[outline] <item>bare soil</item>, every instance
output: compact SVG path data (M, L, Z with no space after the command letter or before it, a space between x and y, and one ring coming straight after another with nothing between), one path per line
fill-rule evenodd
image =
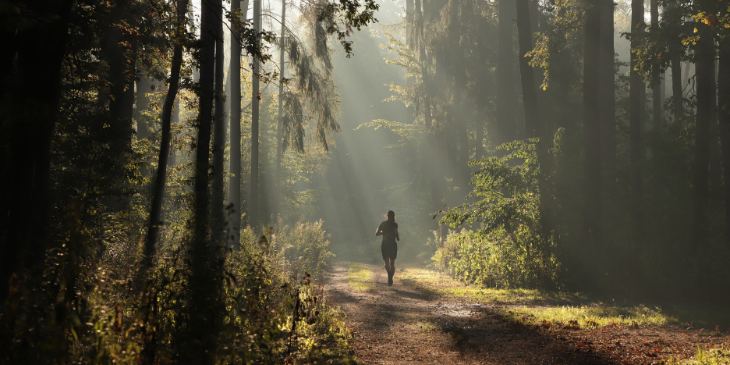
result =
M373 283L365 288L351 286L347 264L339 264L331 273L325 290L328 303L339 307L346 313L346 321L353 334L353 347L359 362L366 364L650 364L662 364L669 358L689 358L700 347L730 346L730 335L726 332L683 328L676 326L611 326L591 329L545 323L538 325L525 324L505 314L511 307L507 304L484 304L461 298L443 296L412 280L399 281L397 273L394 286L388 288L386 271L380 267L368 266L373 272Z

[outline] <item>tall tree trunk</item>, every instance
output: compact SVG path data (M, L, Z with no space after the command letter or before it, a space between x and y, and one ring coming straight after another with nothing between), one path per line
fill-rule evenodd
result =
M179 88L181 68L183 61L183 40L184 42L187 8L187 0L181 0L177 2L176 13L176 19L175 44L173 50L168 90L164 102L161 117L161 137L157 168L152 189L152 197L146 237L143 252L143 259L140 271L142 277L146 277L148 271L156 254L159 232L161 224L162 206L166 186L168 161L170 156L172 114L174 109Z
M281 15L281 25L279 51L279 70L280 76L278 88L277 132L276 135L276 165L274 171L274 177L273 182L279 189L272 194L274 201L275 212L278 214L281 208L282 184L280 184L282 177L282 162L285 142L283 141L284 133L284 122L283 118L284 104L284 87L286 71L285 55L286 51L286 13L287 7L286 0L282 0Z
M586 1L586 13L584 17L584 66L583 75L584 79L583 92L584 124L585 178L584 182L585 194L584 202L585 236L586 247L600 247L602 214L603 207L601 203L602 181L601 138L600 91L600 33L601 29L600 16L600 5L593 1Z
M720 133L722 149L723 169L724 191L725 219L725 240L726 244L730 244L730 32L726 32L722 37L720 41L719 54L719 82L718 89Z
M645 97L646 87L639 69L640 57L639 53L644 45L645 33L644 10L644 0L632 0L631 47L630 82L630 181L632 196L631 200L632 204L631 208L634 237L634 244L638 243L642 238L643 223L642 204L643 191L642 176L643 145L642 130L642 122L645 116Z
M234 17L231 24L231 44L230 77L231 81L230 110L230 149L229 168L230 172L229 185L229 200L231 204L230 230L231 246L236 247L240 245L241 211L242 204L241 195L241 176L242 172L241 157L241 53L242 46L241 41L241 24L245 21L248 1L245 1L245 5L242 9L240 0L232 0L231 11Z
M516 0L517 27L519 36L519 60L525 116L529 137L538 137L537 154L540 172L539 176L540 214L542 244L540 248L543 254L543 258L546 258L548 240L551 229L551 215L549 199L551 194L547 175L551 169L549 159L549 133L546 133L546 125L542 122L538 91L533 70L530 65L526 56L533 48L533 38L530 7L536 1L532 0Z
M205 1L201 7L201 21L199 61L200 68L198 129L195 156L193 236L190 253L190 277L189 282L190 294L187 317L189 322L185 329L184 337L177 340L181 356L180 363L191 364L211 364L213 360L217 333L220 326L220 287L221 263L218 256L219 246L209 238L209 161L213 110L216 36L221 22L220 14L221 0Z
M215 87L214 94L215 100L213 136L212 192L211 195L211 218L212 240L215 245L222 245L225 234L226 225L224 211L224 185L225 171L224 167L225 157L225 106L224 83L224 44L222 22L216 28L215 63ZM217 11L216 15L222 17L222 8Z
M697 98L697 108L695 138L694 187L694 198L693 247L696 252L707 240L707 230L709 190L709 182L710 134L711 125L715 122L717 105L716 98L715 60L716 54L715 41L713 31L708 25L699 24L699 40L696 46L695 56ZM701 9L709 14L714 14L714 0L704 0L699 4Z
M662 88L662 64L658 61L653 61L651 67L652 108L653 123L653 127L656 132L662 131L664 123L664 118ZM659 7L658 0L651 0L651 6L650 8L652 33L659 33Z
M669 55L671 66L672 80L672 112L675 121L679 121L683 116L684 112L683 107L683 88L682 65L682 59L684 51L681 41L682 11L678 0L672 0L667 2L664 11L663 19L670 32Z
M249 196L248 208L249 222L255 228L259 223L259 211L260 207L259 200L259 129L260 100L261 98L260 91L260 59L254 55L252 65L252 111L251 134L251 157ZM257 33L256 38L256 48L260 47L261 43L259 32L261 32L261 0L253 0L254 31Z
M405 24L406 42L407 45L410 50L415 50L416 45L414 32L415 8L416 6L414 0L406 0L405 10L406 10Z
M428 61L426 51L426 46L424 36L425 19L424 14L424 7L423 0L415 0L415 16L417 45L419 49L418 58L422 78L421 93L423 107L424 121L425 126L430 130L433 124L432 117L432 110L430 92L430 78L428 68Z
M61 94L61 69L67 41L67 29L72 1L45 1L31 2L26 5L29 12L47 20L43 22L31 22L29 26L12 30L14 42L8 53L12 55L13 61L3 81L4 88L0 93L0 107L7 112L0 116L0 123L5 133L0 138L3 159L0 168L4 179L0 193L0 307L7 298L10 278L27 268L37 275L33 282L40 282L40 273L49 236L49 213L51 205L50 178L51 140L58 115L58 107Z
M124 183L126 175L129 171L127 166L131 153L131 146L133 130L133 116L135 96L134 91L135 68L136 58L134 47L135 40L129 34L125 34L126 29L130 27L130 1L123 0L116 3L111 11L109 24L101 43L101 57L108 66L107 76L109 84L108 92L102 94L103 102L108 105L108 127L100 126L101 140L109 146L110 165L106 169L106 181L102 181L109 195L108 206L113 211L122 211L128 207L129 198L124 191L126 187Z
M514 0L498 0L498 22L499 20L498 38L497 90L500 90L497 94L497 133L496 140L500 142L505 142L516 138L516 121L515 114L516 106L514 101L516 98L514 72L514 48L513 35L515 12Z
M605 186L610 201L615 190L616 178L616 124L615 67L614 12L615 5L613 0L601 0L599 5L600 11L600 44L599 55L601 84L599 89L600 111L600 125L602 156Z

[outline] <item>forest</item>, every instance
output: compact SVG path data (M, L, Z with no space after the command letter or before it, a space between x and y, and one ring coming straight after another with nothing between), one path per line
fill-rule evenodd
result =
M727 364L730 359L730 0L0 0L0 203L0 364Z

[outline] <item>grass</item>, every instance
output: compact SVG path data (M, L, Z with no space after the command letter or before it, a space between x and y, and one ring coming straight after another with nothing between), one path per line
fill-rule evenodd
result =
M354 263L348 267L348 285L354 290L360 292L364 292L369 290L373 288L374 284L374 274L370 268L367 265Z
M613 306L600 303L594 303L589 305L539 306L535 307L525 306L517 306L508 310L507 314L511 317L522 322L534 324L549 323L585 328L597 328L611 325L632 326L660 326L674 321L674 319L665 315L659 309L642 306Z
M658 308L653 308L641 305L631 306L612 305L590 300L581 294L564 292L553 292L531 289L507 289L485 288L472 285L466 285L441 273L426 269L406 268L396 275L399 279L444 297L458 298L480 303L508 306L504 310L505 315L523 323L538 324L545 323L558 324L584 328L596 328L611 325L634 326L657 326L676 322L676 319L664 313Z
M703 349L699 348L694 356L690 359L682 360L678 360L671 358L667 361L667 365L725 365L730 364L730 350L726 349Z

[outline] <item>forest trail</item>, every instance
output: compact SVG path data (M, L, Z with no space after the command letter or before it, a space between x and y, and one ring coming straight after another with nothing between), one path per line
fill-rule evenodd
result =
M463 294L469 288L438 272L412 267L398 269L393 287L388 287L386 271L378 266L355 263L339 263L331 272L325 288L329 304L340 307L346 315L346 321L353 334L353 346L357 359L364 364L651 364L662 363L667 357L684 358L691 356L699 346L727 346L730 342L727 333L711 333L668 326L631 326L612 325L593 328L583 328L577 325L539 324L531 324L514 316L512 309L534 306L539 309L560 305L539 300L532 302L510 303L480 300Z

